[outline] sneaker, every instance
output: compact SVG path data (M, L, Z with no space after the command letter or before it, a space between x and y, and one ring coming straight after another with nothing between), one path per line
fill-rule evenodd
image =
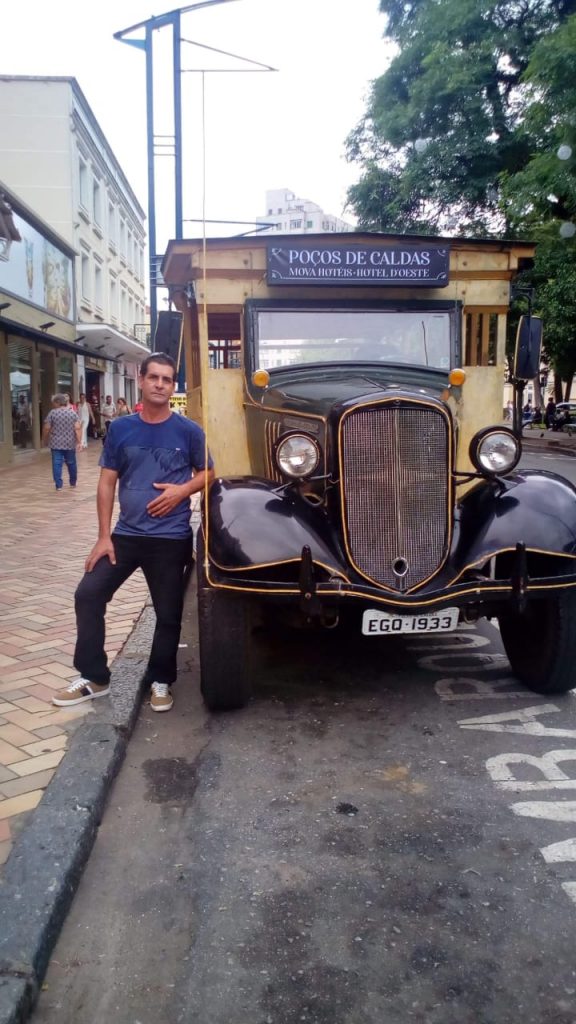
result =
M64 689L56 693L52 699L52 703L57 706L64 707L79 704L108 694L109 690L109 684L97 684L89 681L82 677L73 681Z
M173 699L169 685L153 682L151 688L150 706L152 710L156 712L162 712L169 711L173 706Z

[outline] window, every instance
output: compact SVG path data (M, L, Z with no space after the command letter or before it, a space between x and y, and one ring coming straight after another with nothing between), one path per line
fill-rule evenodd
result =
M120 256L124 263L126 262L126 224L122 217L120 219Z
M313 220L307 220L306 223L306 228L312 228L314 223Z
M110 316L112 321L117 322L118 316L118 299L117 284L115 278L111 277L110 280Z
M127 258L128 266L132 268L133 266L133 238L132 231L128 228L127 235L127 247L126 254Z
M88 169L87 165L81 157L79 160L79 187L80 205L86 213L89 213L89 196Z
M296 219L294 220L290 220L290 229L296 229L301 228L302 224L302 220L300 219Z
M90 260L88 255L82 252L81 259L81 286L82 298L90 301L92 296L91 293L90 265Z
M97 262L95 266L94 289L95 304L101 311L103 308L103 285L102 268Z
M305 311L272 309L258 312L256 365L264 368L302 364L335 362L368 362L400 364L448 370L450 366L451 344L451 321L449 312L398 310L326 310L316 309Z
M481 312L469 307L465 312L465 354L464 365L473 366L485 366L496 365L497 355L498 313L485 310Z
M113 202L108 202L108 234L109 246L115 251L117 244L117 233L116 212Z
M121 322L123 326L127 326L127 293L126 289L122 288L121 293Z
M56 391L73 395L73 357L65 355L58 355L56 361L56 372L57 376L56 383Z
M101 227L102 223L102 202L101 200L102 196L100 182L95 178L93 179L92 196L93 201L92 205L93 213L93 218L95 225Z

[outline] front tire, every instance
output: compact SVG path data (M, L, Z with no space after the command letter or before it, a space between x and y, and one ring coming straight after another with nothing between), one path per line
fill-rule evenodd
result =
M565 693L576 687L576 593L569 591L542 600L530 601L523 614L508 608L499 611L498 616L503 644L514 675L530 689L541 694Z
M250 640L251 636L249 602L247 597L208 586L204 567L204 539L200 528L197 537L198 622L201 681L201 691L205 705L211 711L222 711L235 710L245 706L251 696L251 682L249 664Z

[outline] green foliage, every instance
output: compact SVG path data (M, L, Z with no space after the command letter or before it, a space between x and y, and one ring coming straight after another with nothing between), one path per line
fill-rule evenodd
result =
M363 228L376 224L396 229L398 213L405 214L433 232L460 233L503 233L509 228L506 206L501 203L500 183L503 175L507 181L525 168L532 155L533 136L524 129L524 98L528 90L523 81L539 41L547 42L576 0L381 0L380 9L387 18L387 35L398 44L398 52L385 73L374 82L365 117L347 139L348 157L361 165L361 180L349 192L349 202ZM390 221L387 206L377 209L378 187L384 204L391 200ZM530 72L535 75L547 59L545 53Z
M534 238L539 242L534 269L524 280L534 288L534 311L543 316L545 353L555 371L568 381L576 371L576 240L560 236L560 225L576 221L576 0L379 0L389 38L397 44L397 52L385 73L374 82L365 115L347 139L348 158L360 166L360 177L347 196L362 229L397 232ZM562 161L557 155L560 146L571 146L572 157Z

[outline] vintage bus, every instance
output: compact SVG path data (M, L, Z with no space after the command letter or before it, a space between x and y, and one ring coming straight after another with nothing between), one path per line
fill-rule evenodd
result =
M502 422L506 324L512 280L534 255L531 242L361 234L264 236L171 241L161 271L182 319L189 415L204 425L218 475L204 498L197 548L201 691L210 710L241 708L249 698L251 625L264 614L319 628L334 628L343 614L367 637L453 631L461 621L496 618L513 674L538 693L558 693L576 687L576 491L566 480L550 473L516 469L521 455L520 433ZM539 344L528 322L528 344Z

